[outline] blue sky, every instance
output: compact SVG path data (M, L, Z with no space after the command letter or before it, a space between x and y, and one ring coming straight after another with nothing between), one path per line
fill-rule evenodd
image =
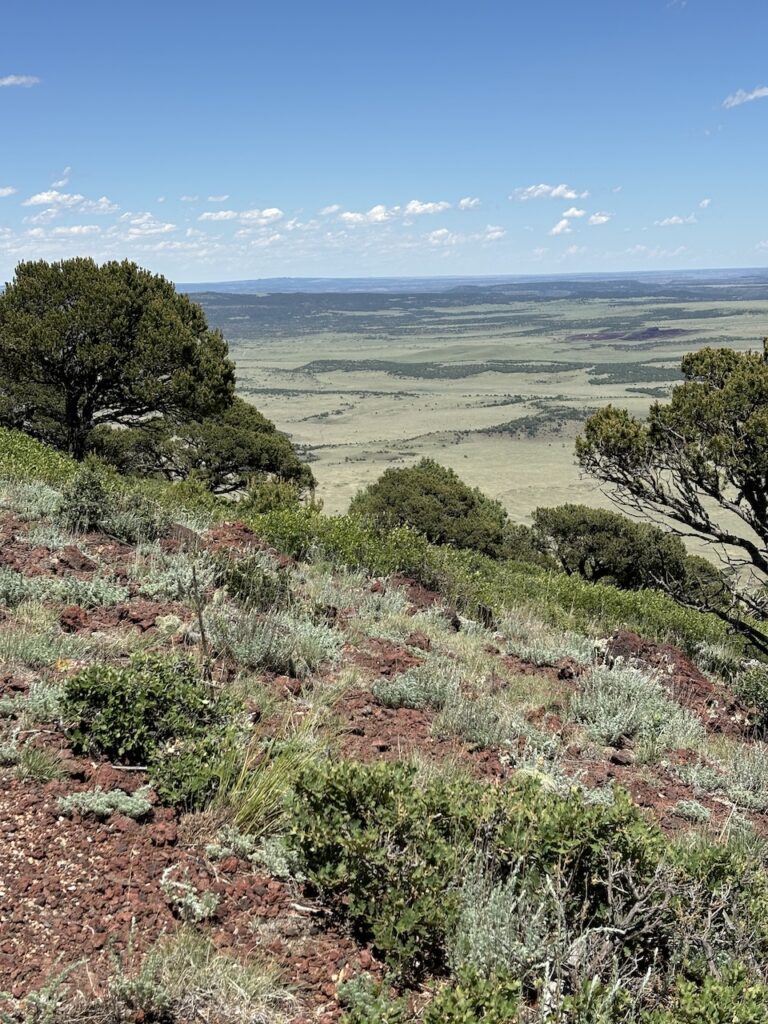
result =
M759 0L586 0L439 2L194 2L132 0L130 4L28 0L5 6L0 44L0 282L9 279L18 260L89 254L99 259L128 257L182 282L254 277L541 273L768 265L768 3Z

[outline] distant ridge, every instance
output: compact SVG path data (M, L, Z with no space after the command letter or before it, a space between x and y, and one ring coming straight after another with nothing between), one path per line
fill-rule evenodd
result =
M320 277L281 277L212 282L178 283L178 290L189 293L221 293L246 295L250 294L301 293L307 294L330 293L340 294L347 293L443 293L452 291L501 289L528 284L543 285L548 283L564 285L570 282L590 283L631 281L654 285L706 285L741 284L745 286L768 284L768 268L728 268L678 271L654 271L549 275L500 275L492 276L324 278Z

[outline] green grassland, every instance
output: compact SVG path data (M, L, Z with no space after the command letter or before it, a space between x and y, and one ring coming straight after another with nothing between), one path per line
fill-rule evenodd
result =
M653 400L663 397L679 377L676 368L683 353L708 345L756 348L768 322L768 300L757 297L717 299L669 295L530 299L468 292L448 295L287 295L275 296L199 295L210 321L224 331L237 362L240 392L284 430L311 461L327 511L344 511L355 492L389 467L429 455L454 469L469 483L500 499L515 520L525 522L536 506L571 501L601 506L608 503L593 481L581 479L573 458L573 440L590 409L612 402L642 415Z

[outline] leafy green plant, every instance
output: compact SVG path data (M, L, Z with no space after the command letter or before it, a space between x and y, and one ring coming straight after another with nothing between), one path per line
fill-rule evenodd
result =
M732 965L725 969L719 976L708 974L699 982L683 979L679 981L673 1005L669 1009L646 1012L641 1018L642 1024L764 1024L768 999L768 986L750 976L742 965Z
M468 969L461 972L454 982L441 988L427 1006L422 1021L426 1024L515 1024L519 1021L520 1001L520 982L503 972L486 977L474 970Z
M190 662L172 660L153 655L135 656L127 666L92 665L66 681L62 713L73 749L79 752L97 752L122 763L149 767L153 781L161 796L170 802L198 807L211 796L218 784L218 765L226 750L232 717L237 713L238 705L229 695L213 689L201 679Z
M263 612L288 608L291 601L291 584L290 573L279 570L271 558L261 553L256 553L237 560L228 559L223 563L224 585L231 596L250 609Z
M388 993L386 984L374 979L370 974L360 973L339 985L337 994L340 1005L345 1009L342 1019L342 1024L403 1024L407 1017L407 1000L402 997L393 997Z

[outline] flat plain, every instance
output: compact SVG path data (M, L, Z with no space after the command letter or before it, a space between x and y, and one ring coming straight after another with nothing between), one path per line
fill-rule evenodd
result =
M462 289L440 294L383 294L197 295L212 322L224 331L237 364L239 391L292 438L312 464L327 512L344 511L355 492L386 469L427 455L456 470L462 478L502 501L515 521L526 522L535 507L573 501L606 507L610 503L593 481L582 478L573 458L574 440L590 411L609 402L642 415L678 381L680 356L707 345L757 349L768 325L768 295L765 288L681 287L651 288L632 282L630 287L576 286L529 296L503 289Z

